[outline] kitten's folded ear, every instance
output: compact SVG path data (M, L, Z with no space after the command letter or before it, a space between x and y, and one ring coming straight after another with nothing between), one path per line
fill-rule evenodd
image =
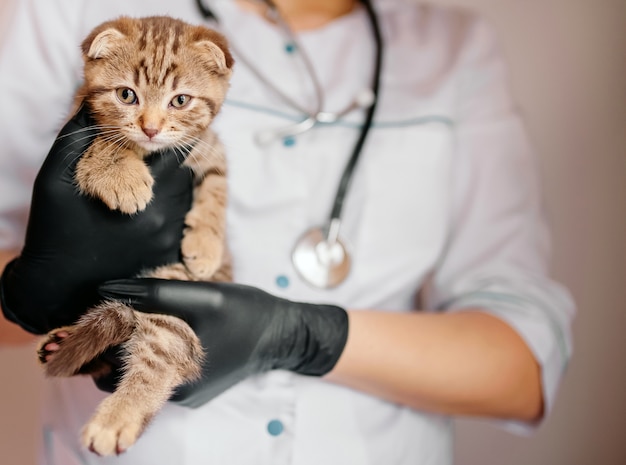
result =
M131 25L133 19L126 17L122 17L116 20L105 22L93 30L82 43L81 47L83 54L86 59L97 59L106 57L118 46L120 42L126 38L125 32Z
M193 36L193 42L207 52L212 61L214 62L220 74L228 74L232 68L234 63L234 59L231 54L225 37L216 31L200 26L195 29Z

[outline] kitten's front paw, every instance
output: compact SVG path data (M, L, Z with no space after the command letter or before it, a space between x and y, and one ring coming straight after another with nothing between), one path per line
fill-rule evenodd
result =
M125 416L124 412L113 412L107 415L96 414L92 420L83 428L82 435L82 443L86 448L100 456L105 456L123 453L137 441L147 423L147 419L139 419L132 416Z
M207 234L200 230L193 229L186 232L181 244L181 250L184 264L195 280L207 280L213 276L220 266L223 258L224 249L222 241L215 238L207 238Z
M113 210L117 209L124 213L131 214L144 210L152 199L153 193L152 189L154 181L147 167L143 162L129 164L126 169L115 173L116 175L111 177L109 185L102 189L100 197L108 207Z
M144 210L148 204L152 200L154 179L145 163L134 155L122 157L115 163L104 165L100 163L96 164L92 161L97 155L81 159L77 165L76 177L78 185L83 192L100 199L112 210L118 210L124 213L131 214Z

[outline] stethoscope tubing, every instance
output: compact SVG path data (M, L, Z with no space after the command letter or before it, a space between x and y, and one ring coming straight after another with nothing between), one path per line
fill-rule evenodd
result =
M345 243L340 239L341 217L344 202L365 143L371 128L378 100L382 70L383 54L383 42L377 16L370 0L361 0L369 19L375 44L375 60L371 87L365 94L361 93L349 107L338 113L328 113L323 111L324 95L315 71L307 54L302 50L301 55L312 81L317 97L315 112L306 111L289 96L273 85L271 81L246 60L244 54L238 53L239 58L262 83L277 94L284 101L305 114L306 118L294 126L261 132L256 135L257 143L263 144L271 142L279 136L285 137L303 133L321 122L333 122L357 106L366 109L365 118L347 163L342 173L328 221L324 226L310 228L297 240L292 252L292 262L297 273L308 283L319 288L332 288L344 281L349 273L351 265L351 258ZM277 25L282 29L296 48L302 49L295 34L281 16L272 0L264 0ZM210 9L205 6L202 0L196 0L199 10L205 19L219 23L218 19Z
M373 101L367 110L364 122L350 157L342 174L335 197L329 220L331 223L335 220L340 220L344 201L352 180L354 171L363 149L366 140L371 128L375 111L378 103L383 59L383 42L377 15L372 5L370 0L361 0L367 12L370 22L375 43L375 62L372 85Z

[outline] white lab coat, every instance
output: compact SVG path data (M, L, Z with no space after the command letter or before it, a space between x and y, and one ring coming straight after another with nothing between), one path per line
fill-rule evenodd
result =
M470 14L390 0L377 2L386 49L379 107L344 207L342 234L353 253L353 271L345 283L333 290L315 290L299 279L290 262L291 248L302 231L327 219L340 176L352 149L364 113L353 110L343 120L261 148L253 139L256 132L288 125L302 116L256 79L238 56L228 100L214 125L225 143L230 170L229 242L233 250L236 280L294 300L333 303L353 309L371 308L403 313L417 307L426 311L455 311L478 306L510 323L526 341L542 367L543 389L548 412L571 352L570 322L575 309L567 292L547 277L549 246L542 213L533 151L510 98L505 68L490 27ZM452 463L452 421L447 417L417 411L314 378L277 371L246 380L197 410L168 404L133 449L119 457L101 459L79 447L79 431L102 396L87 378L46 381L42 428L42 465L163 465L238 464L347 465L383 464L442 465ZM20 247L33 179L67 111L81 75L80 42L94 25L120 14L169 14L193 22L202 22L193 1L135 1L21 0L0 60L0 87L3 91L0 131L0 248ZM374 44L364 10L359 10L320 29L299 35L325 91L324 111L340 110L371 82ZM286 53L284 35L260 18L241 11L229 0L212 2L227 36L275 85L307 107L316 106L311 81L296 53Z

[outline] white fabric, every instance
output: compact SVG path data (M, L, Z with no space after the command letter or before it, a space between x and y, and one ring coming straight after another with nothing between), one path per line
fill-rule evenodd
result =
M302 231L327 219L340 175L354 144L364 114L355 110L337 124L322 126L296 137L291 147L279 141L263 148L253 142L256 131L287 125L303 117L261 84L238 59L228 101L214 124L228 150L230 172L229 241L234 253L236 280L294 300L333 303L353 309L373 308L400 313L418 307L428 311L458 310L476 305L504 319L523 336L541 364L547 410L551 408L560 378L571 352L570 324L574 308L568 293L547 277L549 245L541 209L534 155L509 95L504 64L489 26L475 17L449 10L389 0L377 4L386 47L379 108L344 208L343 234L353 253L354 268L346 283L331 291L315 290L299 280L290 263L290 249ZM121 457L101 459L78 447L79 431L102 396L88 379L51 380L46 383L42 435L42 465L114 464L118 465L291 464L295 465L452 464L452 423L448 417L425 414L316 379L274 371L243 382L196 411L168 404L135 447ZM116 15L169 14L193 22L202 22L193 1L135 1L21 0L0 59L0 86L4 94L0 123L0 248L20 248L33 179L67 112L80 75L79 43L93 26ZM372 80L373 41L364 11L359 10L321 29L300 34L324 89L327 111L341 110ZM280 31L252 14L242 12L229 0L212 2L228 37L275 85L308 107L316 106L311 81L296 54L286 54ZM269 435L266 425L275 418L285 427L279 436Z

